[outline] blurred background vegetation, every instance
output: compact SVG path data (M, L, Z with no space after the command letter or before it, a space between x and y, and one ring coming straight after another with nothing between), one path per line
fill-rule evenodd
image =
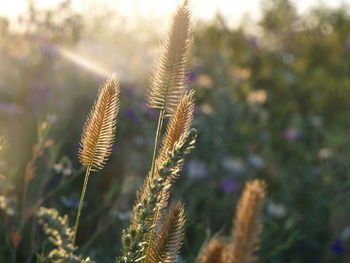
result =
M181 178L174 190L175 198L184 200L187 212L186 239L179 262L193 262L204 241L217 232L229 233L237 199L245 182L253 178L261 178L267 181L269 194L263 217L264 228L262 238L259 263L298 262L350 262L350 182L349 169L350 147L350 15L345 7L331 8L320 5L300 15L290 0L264 0L260 20L249 28L243 21L239 27L232 27L220 13L213 20L195 22L192 53L187 81L196 89L197 105L194 125L199 131L198 146L187 162ZM70 1L63 1L53 8L38 9L34 1L28 0L28 10L15 21L0 16L0 134L6 138L7 150L2 153L0 168L0 262L32 262L36 251L46 250L40 232L33 217L33 211L39 205L57 208L61 214L67 214L74 219L83 178L77 156L82 125L100 85L112 71L117 72L121 82L121 111L119 115L117 141L111 160L103 171L92 177L88 190L78 243L82 253L102 262L111 262L120 250L120 231L128 224L129 214L137 190L150 167L157 113L147 108L144 101L144 92L162 37L155 18L130 21L107 9L93 14L75 12Z

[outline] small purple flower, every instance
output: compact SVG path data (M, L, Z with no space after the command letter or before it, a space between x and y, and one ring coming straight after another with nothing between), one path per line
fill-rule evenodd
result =
M156 111L152 109L149 108L146 103L142 103L141 105L141 109L148 117L152 119L156 119L157 118L159 114L158 111Z
M112 152L116 152L119 148L118 145L114 143L112 147Z
M200 113L200 107L197 105L195 105L194 109L194 113L192 114L196 115Z
M23 112L23 108L18 105L12 103L0 102L0 113L11 114L21 114Z
M35 40L36 40L37 45L41 52L47 54L54 54L58 53L59 50L58 49L55 45L51 44L46 36L42 35L37 35Z
M131 88L127 88L126 91L126 97L130 99L133 99L135 97L135 93L134 92L133 87Z
M331 249L335 254L339 255L343 253L344 253L345 249L343 243L343 241L339 238L338 238L332 243L331 248Z
M57 54L58 52L58 48L55 46L51 44L44 44L40 46L40 50L44 53L49 54Z
M291 141L298 139L300 135L300 131L298 129L292 128L290 128L285 130L283 135L286 140Z
M226 179L222 181L221 186L221 190L226 193L232 193L236 192L239 188L239 186L237 182L233 179L229 178L230 179Z
M73 152L76 154L78 154L80 149L80 144L78 142L74 142L76 143L73 143L72 148Z
M196 79L197 75L195 72L192 71L190 72L186 75L186 84L189 86L191 86L195 79Z
M41 81L35 82L32 88L32 93L29 97L28 100L28 104L31 106L33 114L36 115L39 113L42 106L47 99L49 92L48 86L45 82Z
M134 111L130 108L126 110L126 115L129 120L136 125L140 124L140 120L139 118Z
M242 34L242 38L250 48L254 49L258 48L258 42L256 37L252 36L246 34Z

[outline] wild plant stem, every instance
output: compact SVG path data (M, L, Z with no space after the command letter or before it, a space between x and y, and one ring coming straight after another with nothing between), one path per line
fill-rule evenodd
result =
M159 116L156 134L154 148L152 160L151 175L153 178L155 170L155 165L157 150L161 133L162 127L163 124L165 111L163 110L161 110ZM146 251L146 260L149 253L153 238L154 233L155 225L158 219L159 209L158 207L153 221L152 224L154 226L152 230L151 230L149 242Z
M152 159L151 172L152 178L154 175L155 167L155 163L156 159L157 151L158 146L161 133L162 127L163 124L165 111L163 110L161 110L159 114L157 129L155 139L153 154Z
M22 212L22 214L25 208L26 198L26 197L28 189L28 184L30 180L27 177L27 172L26 170L24 177L23 176L24 180L24 183L22 195L21 206ZM29 165L33 166L36 159L36 157L32 156L31 160L27 163L27 167ZM27 171L27 168L26 169Z
M89 177L91 170L91 166L88 166L86 172L85 176L82 190L79 203L79 207L78 210L74 227L74 233L73 242L73 246L75 246L75 242L78 228L79 224L80 217L83 204L84 198L86 191Z

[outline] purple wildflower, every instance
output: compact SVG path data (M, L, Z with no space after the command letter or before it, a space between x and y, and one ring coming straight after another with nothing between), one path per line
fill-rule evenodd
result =
M194 111L194 115L196 115L200 113L200 107L197 105L195 105Z
M58 48L55 46L51 44L45 44L40 46L40 50L44 53L49 54L54 54L58 53Z
M345 249L342 241L340 238L338 238L332 243L331 248L331 249L335 254L339 255L343 253L344 253Z
M112 147L112 152L116 152L119 148L118 145L114 143Z
M286 140L291 141L298 139L300 135L300 131L298 129L292 128L290 128L285 130L283 135Z
M140 124L140 120L139 118L134 111L135 110L133 110L130 108L126 110L126 115L129 120L136 125Z
M343 47L345 50L349 50L350 48L350 41L348 40L346 40L343 45Z
M54 54L58 53L58 49L55 45L51 44L46 36L42 35L37 35L36 37L36 41L39 48L42 53L49 54Z
M257 39L253 36L248 35L246 34L242 34L242 38L250 48L254 49L258 48L258 43Z
M72 144L72 149L75 154L78 154L79 153L80 145L78 142L76 142Z
M21 114L23 112L23 108L18 105L12 103L0 102L0 113L11 114Z
M149 118L154 119L158 118L159 112L155 110L149 108L145 102L141 104L141 109Z
M38 114L42 106L46 100L49 94L49 90L47 85L46 83L42 81L38 81L33 85L32 92L31 96L28 98L28 102L32 109L33 114L36 115Z
M239 187L238 183L233 179L229 178L230 179L226 179L222 181L221 186L221 190L226 193L233 193L237 191Z
M126 97L130 99L133 99L135 96L134 89L133 91L134 87L131 88L127 88L126 91Z
M195 79L196 79L197 75L195 72L191 71L192 72L187 73L186 78L186 84L189 86L191 86Z

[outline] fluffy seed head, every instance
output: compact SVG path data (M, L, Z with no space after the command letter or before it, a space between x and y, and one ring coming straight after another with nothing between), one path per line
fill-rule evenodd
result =
M90 112L85 123L81 138L79 154L79 159L82 164L87 167L91 167L94 170L102 169L111 153L116 130L116 119L119 109L119 85L115 76L113 76L105 82L100 88L98 98Z
M233 238L233 242L226 247L224 255L224 262L231 263L249 263L255 260L254 253L258 250L259 236L261 229L260 218L266 194L266 182L259 180L254 180L247 183L238 205L234 222L234 227L232 230Z
M225 247L226 244L225 244L224 240L220 239L221 238L213 237L208 243L201 251L197 259L196 258L196 263L224 263L223 259L222 258L223 251Z
M166 131L159 153L156 163L160 166L167 158L168 152L172 150L177 142L181 140L182 136L186 135L190 130L193 118L194 105L194 91L192 90L183 96L180 101L177 107L175 112L169 121ZM169 198L170 191L170 187L173 181L178 175L182 167L182 163L180 163L175 167L174 167L171 175L167 180L169 187L167 187L163 190L161 199L160 204L161 209L167 206L167 202Z
M179 6L173 17L169 30L168 35L163 45L162 53L160 58L151 84L147 92L146 99L149 107L155 109L164 110L168 116L172 115L176 108L181 97L184 93L186 89L185 78L187 58L190 45L190 12L188 6L188 1L184 1L182 5Z
M184 207L182 203L176 203L170 207L167 217L164 222L157 236L158 236L150 250L150 255L148 263L160 263L158 262L167 263L171 263L175 262L178 253L182 245L184 236L185 215L184 211Z
M193 118L193 113L195 104L194 103L194 91L192 90L184 95L181 99L177 107L175 112L171 118L168 124L164 138L160 149L158 161L161 163L167 158L167 154L174 146L176 142L180 140L181 136L182 136L188 132L191 126Z

